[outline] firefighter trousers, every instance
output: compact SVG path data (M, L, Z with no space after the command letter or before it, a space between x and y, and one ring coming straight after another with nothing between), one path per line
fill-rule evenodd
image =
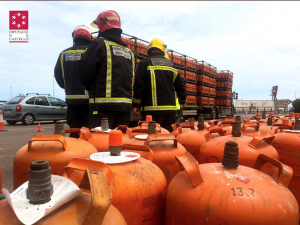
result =
M68 105L67 112L67 124L68 124L70 128L76 128L89 127L89 104L84 104L86 105ZM70 133L70 137L75 138L79 138L79 135L76 133Z
M104 110L99 110L96 108L90 108L90 118L89 127L90 129L101 126L101 121L103 118L107 118L108 120L109 125L109 129L114 129L118 127L120 125L128 125L129 117L129 112L115 111L111 111L107 110L103 111Z
M152 115L152 120L160 124L160 126L166 129L171 133L173 131L172 127L173 126L171 125L176 123L176 115L174 114L175 115L171 114L173 115ZM142 118L144 122L145 120L147 115L151 115L151 112L147 112L143 111L142 114Z

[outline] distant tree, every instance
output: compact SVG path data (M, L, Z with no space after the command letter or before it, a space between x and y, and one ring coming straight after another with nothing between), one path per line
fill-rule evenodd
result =
M293 109L295 113L300 113L300 99L298 98L292 102Z

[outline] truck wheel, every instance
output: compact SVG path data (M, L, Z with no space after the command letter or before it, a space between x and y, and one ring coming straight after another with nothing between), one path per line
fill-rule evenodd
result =
M218 108L216 112L216 119L220 119L221 117L221 108Z
M182 114L182 110L177 110L176 113L176 122L181 122Z

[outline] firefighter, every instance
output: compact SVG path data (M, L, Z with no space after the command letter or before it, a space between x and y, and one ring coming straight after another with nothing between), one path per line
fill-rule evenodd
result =
M117 12L110 10L100 13L91 25L94 27L99 29L99 36L90 43L80 63L80 78L82 86L89 90L90 116L90 128L101 126L101 118L107 118L109 123L109 128L113 129L120 125L127 125L129 118L129 113L132 108L132 90L134 75L134 56L130 49L128 49L126 44L121 39L121 33L122 33L120 17Z
M179 103L185 107L187 96L183 81L174 65L168 58L166 52L167 45L159 38L155 38L149 43L148 52L149 57L140 61L136 73L134 88L133 104L134 110L134 114L138 115L141 113L144 120L147 115L152 115L153 120L172 133L172 127L170 126L176 122L176 113L175 90L178 97Z
M88 127L89 123L89 100L88 91L81 86L80 81L78 70L78 64L84 52L91 40L91 33L89 28L83 25L81 25L76 27L72 34L73 36L73 47L68 48L61 52L58 58L54 71L55 77L58 84L61 88L65 89L65 96L66 102L68 106L67 111L67 123L71 128L75 128ZM78 138L80 136L76 133L71 133L70 137Z

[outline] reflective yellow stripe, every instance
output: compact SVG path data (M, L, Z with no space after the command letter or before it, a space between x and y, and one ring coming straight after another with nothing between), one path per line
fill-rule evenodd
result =
M64 75L64 70L63 61L63 57L65 53L63 51L61 54L60 60L61 64L62 74L64 82L64 86L66 90L66 87Z
M132 104L132 99L126 98L95 98L95 100L94 102L94 98L90 98L92 99L89 99L89 103L128 103Z
M139 99L134 98L132 99L133 103L135 103L140 104L141 102L141 100Z
M85 94L85 95L89 95L88 91L85 89L84 88Z
M173 84L177 76L178 72L179 71L177 71L173 73Z
M164 110L176 110L176 106L144 106L144 111L149 111Z
M107 98L111 97L111 88L112 72L112 62L111 62L112 60L110 48L109 42L105 40L104 39L105 46L106 44L107 54L107 68L106 85L106 96Z
M87 95L66 95L66 99L89 99L89 96Z
M174 68L166 66L148 66L147 69L150 70L166 70L171 71L175 73L178 73L178 70Z
M156 91L156 81L155 74L154 70L150 70L151 76L151 81L152 97L152 104L153 106L157 106Z

